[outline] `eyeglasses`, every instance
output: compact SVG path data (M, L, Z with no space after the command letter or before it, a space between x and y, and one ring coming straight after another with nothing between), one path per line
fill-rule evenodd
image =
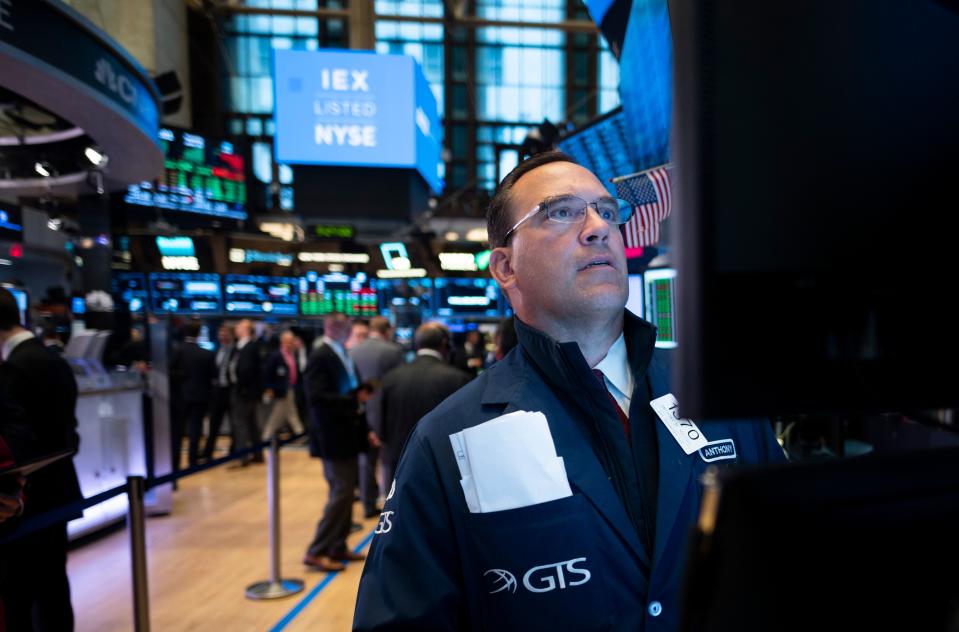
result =
M560 196L546 199L521 218L506 234L503 241L504 247L508 242L510 237L519 227L540 212L545 212L547 220L567 225L584 223L588 207L592 206L601 219L612 225L621 225L628 222L633 213L633 207L627 202L618 198L606 197L590 202L576 196Z

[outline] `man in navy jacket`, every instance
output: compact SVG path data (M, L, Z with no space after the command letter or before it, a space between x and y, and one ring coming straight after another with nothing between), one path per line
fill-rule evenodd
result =
M785 459L767 423L699 422L695 430L711 442L709 447L688 451L676 436L674 420L655 412L650 403L669 394L669 353L655 348L655 327L624 310L628 292L624 244L619 228L632 210L611 198L599 179L560 152L550 152L521 163L499 186L488 213L492 274L515 308L518 347L420 421L404 451L361 578L354 620L354 630L674 630L681 617L679 602L688 532L697 517L702 493L699 477L709 465L758 464ZM488 513L470 512L449 435L518 410L543 412L558 456L562 458L572 496Z

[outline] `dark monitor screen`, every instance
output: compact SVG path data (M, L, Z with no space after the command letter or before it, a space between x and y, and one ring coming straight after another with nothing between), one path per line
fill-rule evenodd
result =
M465 316L497 318L503 316L505 302L495 281L489 278L439 278L434 280L435 304L435 315L440 317Z
M379 308L381 315L393 317L397 327L414 327L432 314L433 280L428 278L413 278L409 279L377 279L376 284L379 301Z
M957 613L955 570L959 564L959 542L954 534L959 518L959 447L891 454L874 454L828 462L792 464L778 467L728 469L720 470L716 495L707 490L697 535L690 540L683 605L683 632L745 632L829 630L955 630Z
M298 316L298 282L297 278L247 275L224 275L223 280L224 306L226 313L254 315Z
M354 276L338 273L322 274L310 272L299 278L300 312L304 315L322 315L334 312L344 313L348 316L368 318L377 315L377 301L376 290L371 281L364 272Z
M112 279L114 301L125 302L130 313L140 313L144 311L148 303L148 293L145 275L141 273L114 273Z
M202 273L151 273L149 277L151 311L155 313L181 313L192 314L219 313L222 309L222 299L219 275Z
M152 182L146 181L129 187L123 199L129 204L159 208L240 220L246 219L246 192L244 159L236 151L232 143L208 138L182 130L163 128L159 132L161 146L164 152L164 172L160 178Z
M946 301L954 288L959 214L953 212L959 139L959 4L934 0L893 0L879 3L814 0L798 5L765 1L676 0L669 3L673 32L675 103L671 154L678 176L676 238L680 346L676 363L678 398L690 418L731 417L794 413L911 411L959 406L953 366L959 354L959 328Z

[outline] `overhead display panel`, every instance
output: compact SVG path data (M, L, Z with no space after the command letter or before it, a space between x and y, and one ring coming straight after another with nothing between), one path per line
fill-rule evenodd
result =
M126 303L129 313L140 313L144 311L148 302L148 295L145 275L141 273L131 272L113 273L112 282L112 288L115 303Z
M283 277L244 275L224 275L223 280L224 304L226 313L234 314L296 316L298 312L297 278Z
M289 164L382 167L402 167L415 169L436 193L443 189L439 174L442 133L435 99L418 63L410 56L326 49L318 51L274 50L275 138L276 161Z
M362 273L355 276L338 273L322 275L315 272L310 272L299 279L300 307L303 315L321 315L337 312L350 316L371 317L377 315L377 295L372 280Z
M198 273L151 273L149 277L149 288L151 311L157 313L195 314L220 313L222 306L221 292L219 275Z
M247 218L244 161L230 142L213 140L186 131L164 128L159 131L160 143L164 153L164 168L162 176L154 181L145 181L128 187L124 202L131 204L240 220Z

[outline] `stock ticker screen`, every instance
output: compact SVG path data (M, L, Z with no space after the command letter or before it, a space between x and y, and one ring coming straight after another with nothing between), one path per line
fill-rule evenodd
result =
M467 316L497 318L504 316L504 303L498 286L492 278L438 278L433 281L434 289L435 315L442 317Z
M233 145L226 141L214 141L186 131L163 128L159 131L160 143L164 153L164 172L160 178L152 182L146 181L129 186L123 200L129 204L201 214L238 220L247 219L244 158L237 154Z
M300 301L300 312L304 315L322 315L334 312L340 312L350 316L368 318L377 315L377 298L376 289L363 272L354 276L338 273L322 275L314 272L309 272L299 279Z
M115 302L121 302L126 304L130 313L140 313L144 311L148 303L148 295L146 279L143 273L126 272L122 273L114 273L112 279L112 291Z
M149 289L152 313L161 313L194 314L219 313L222 309L222 299L219 275L215 274L193 273L150 273L149 278Z
M256 315L296 316L298 312L297 290L298 282L297 278L247 275L224 275L223 280L224 304L226 313Z
M656 346L662 348L673 348L678 347L675 324L675 295L674 286L676 274L675 269L650 269L643 276L645 291L645 319L652 324L657 327L657 335Z

